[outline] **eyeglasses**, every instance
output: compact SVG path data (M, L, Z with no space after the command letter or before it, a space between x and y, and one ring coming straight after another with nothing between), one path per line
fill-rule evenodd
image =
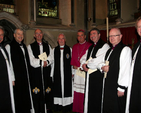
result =
M35 35L41 35L43 33L35 33Z
M112 37L120 36L120 34L116 35L110 35L109 38Z

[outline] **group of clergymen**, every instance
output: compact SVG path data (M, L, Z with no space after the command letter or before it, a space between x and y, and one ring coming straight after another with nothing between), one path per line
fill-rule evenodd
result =
M58 46L52 49L45 39L43 38L43 34L42 30L38 29L35 30L34 35L35 41L26 47L26 46L23 42L24 37L22 29L16 29L14 32L14 38L11 43L5 46L3 45L4 35L4 30L1 26L0 31L0 113L51 113L54 111L60 111L64 113L71 111L79 113L141 113L141 53L140 41L139 40L132 51L128 46L127 46L122 43L122 34L118 28L112 28L109 33L109 44L104 42L100 37L100 33L99 29L95 28L90 30L90 39L93 43L86 42L86 35L84 30L80 29L77 33L77 37L78 43L74 45L72 49L66 45L66 39L63 33L59 34L57 38ZM139 17L136 22L136 27L138 35L141 37L141 17ZM38 57L44 53L48 56L46 61Z

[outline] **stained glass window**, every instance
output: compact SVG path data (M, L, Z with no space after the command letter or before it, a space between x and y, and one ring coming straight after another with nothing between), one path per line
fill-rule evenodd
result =
M55 17L53 18L58 17L58 0L38 0L38 14L39 16L50 17Z
M4 11L10 13L14 13L14 1L12 0L0 0L0 11Z
M109 0L109 16L115 16L119 14L120 6L120 0Z

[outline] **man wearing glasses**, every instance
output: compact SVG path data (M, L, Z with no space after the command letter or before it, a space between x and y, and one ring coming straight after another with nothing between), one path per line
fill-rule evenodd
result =
M131 55L131 49L123 44L121 40L122 39L122 35L119 29L117 28L112 28L109 33L109 40L112 45L112 46L107 52L105 56L105 61L109 61L109 65L105 65L100 67L99 68L103 70L103 72L107 73L107 76L104 77L105 81L103 93L103 113L124 113L125 111L125 103L126 97L125 99L126 93L126 89L128 85L129 77L130 73Z

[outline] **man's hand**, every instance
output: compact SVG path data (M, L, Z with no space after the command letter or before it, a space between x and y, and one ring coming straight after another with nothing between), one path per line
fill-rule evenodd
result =
M117 93L118 97L120 97L124 96L124 92L118 91Z
M46 67L47 65L47 61L44 61L44 63L43 67Z
M12 82L13 86L15 86L15 82L13 80Z
M105 72L108 72L109 70L109 66L107 65L105 67L104 65L101 69Z
M85 66L88 64L83 64L82 66L83 70L87 72L88 70L89 69Z

